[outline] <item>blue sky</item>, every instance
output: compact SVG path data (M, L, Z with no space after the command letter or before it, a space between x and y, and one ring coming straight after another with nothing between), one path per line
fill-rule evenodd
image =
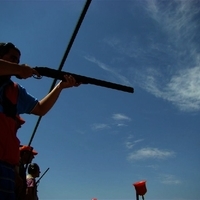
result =
M90 6L62 70L134 87L136 93L132 94L90 85L81 85L80 87L64 90L53 109L41 120L32 144L39 153L33 161L39 164L43 173L49 166L50 169L40 182L38 189L38 193L41 200L52 200L77 199L86 200L95 197L99 200L109 200L113 199L128 200L135 198L135 190L131 184L141 180L146 180L147 188L145 199L164 200L195 200L200 198L200 177L199 173L200 163L199 153L200 85L199 21L200 11L200 0L171 0L167 1L151 0L93 0ZM45 66L57 69L59 65L84 5L85 1L80 0L70 1L9 1L1 0L0 13L1 41L12 42L18 46L22 53L21 62L33 66ZM43 77L40 81L33 78L17 81L22 85L33 95L40 99L48 92L53 80ZM18 131L18 136L23 144L28 144L38 118L32 115L23 115L26 122L22 129Z

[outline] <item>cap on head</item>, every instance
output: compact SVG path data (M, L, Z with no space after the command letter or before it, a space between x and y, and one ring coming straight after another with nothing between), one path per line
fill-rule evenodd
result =
M39 153L33 149L33 147L25 145L23 145L19 147L20 152L27 151L29 151L33 153L33 155L37 155Z
M14 49L17 50L20 55L21 55L21 53L19 49L13 44L9 42L10 43L0 43L0 58L9 52L10 49Z

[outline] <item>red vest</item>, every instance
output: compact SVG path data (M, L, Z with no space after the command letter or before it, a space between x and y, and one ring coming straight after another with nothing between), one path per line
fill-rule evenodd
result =
M14 165L19 163L19 147L20 143L19 140L16 135L18 130L25 121L18 115L16 114L17 110L17 106L18 92L19 92L17 83L11 82L9 84L5 86L2 97L2 102L0 102L3 107L3 111L0 115L0 161L3 161Z

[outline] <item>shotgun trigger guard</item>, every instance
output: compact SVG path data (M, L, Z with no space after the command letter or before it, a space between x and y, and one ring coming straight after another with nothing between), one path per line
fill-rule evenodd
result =
M33 75L32 74L33 78L38 79L42 79L43 76L38 76L34 74Z

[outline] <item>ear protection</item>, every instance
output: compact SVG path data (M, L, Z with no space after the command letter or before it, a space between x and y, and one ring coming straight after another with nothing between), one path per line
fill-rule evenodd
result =
M9 51L9 49L13 48L17 50L21 56L21 53L19 49L13 44L9 42L10 43L0 43L0 57L1 57Z

